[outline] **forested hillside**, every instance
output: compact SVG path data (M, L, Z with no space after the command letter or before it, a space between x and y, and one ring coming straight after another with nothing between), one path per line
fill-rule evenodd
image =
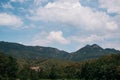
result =
M70 53L56 49L56 48L47 47L33 46L27 46L15 43L4 42L0 42L0 80L17 80L15 79L22 80L32 80L51 79L61 79L65 80L69 79L84 80L119 80L120 78L120 51L113 49L109 49L111 48L104 49L96 44L90 45L88 45L82 48L75 52L71 53Z
M30 74L32 72L27 71L28 78L27 76L26 80L27 78L40 79L72 79L89 80L119 80L120 78L120 56L118 53L117 55L113 54L113 55L104 56L98 59L91 60L80 62L72 62L64 61L64 62L61 60L46 60L42 62L40 62L39 67L40 67L40 71L36 72L36 70L34 73ZM32 76L30 75L35 76L33 77L31 77ZM26 77L25 75L24 77Z
M105 56L103 56L97 59L90 60L79 62L75 62L63 60L53 59L35 59L31 61L32 60L19 59L17 60L9 56L2 53L0 53L0 80L14 80L18 79L23 80L32 80L49 79L72 79L89 80L119 80L120 78L120 54L113 54Z
M105 49L96 44L92 44L94 45L87 45L84 47L78 50L72 54L73 58L71 59L74 61L79 61L83 60L81 61L85 60L98 58L104 55L115 54L120 54L120 51L118 50L113 49L109 48L107 48Z
M101 57L98 59L89 60L81 62L75 62L59 60L51 59L52 60L47 59L39 60L35 60L31 62L32 61L22 60L17 60L13 58L3 54L4 53L0 53L0 80L17 80L15 79L24 80L33 80L50 79L61 79L65 80L69 79L90 80L119 80L120 78L120 54L117 54L109 55ZM34 67L39 67L39 70L31 69Z
M83 47L76 51L71 53L61 50L60 50L56 48L49 47L35 46L28 46L16 43L6 42L1 41L0 44L0 51L5 53L6 54L7 54L15 58L24 59L61 59L75 61L82 61L92 59L98 58L104 55L115 54L119 54L120 52L119 50L112 49L110 48L104 49L98 45L96 44L91 45L87 45L84 47Z
M38 59L45 58L54 58L61 59L65 59L69 58L69 53L64 51L59 50L55 48L49 47L34 46L26 46L21 44L15 43L5 42L1 41L0 44L0 51L12 56L15 58L30 59L35 59L40 58Z

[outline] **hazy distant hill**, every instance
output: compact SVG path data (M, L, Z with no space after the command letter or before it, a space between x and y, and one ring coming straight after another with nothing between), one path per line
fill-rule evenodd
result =
M110 48L104 49L102 48L96 44L91 45L87 45L84 47L75 52L71 53L65 52L67 51L62 51L58 49L50 47L33 46L26 46L21 44L15 43L6 42L0 41L0 51L5 53L9 55L11 55L16 58L34 59L44 58L51 59L63 59L77 61L90 59L97 58L104 55L111 54L115 54L120 53L120 51L113 49L108 49Z

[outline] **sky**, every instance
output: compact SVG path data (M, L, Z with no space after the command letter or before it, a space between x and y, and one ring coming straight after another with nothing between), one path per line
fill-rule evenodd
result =
M88 44L97 44L104 48L114 48L120 50L120 0L0 0L0 41L15 42L20 43L26 45L53 47L57 48L61 50L65 50L69 52L72 52L79 49L84 46Z

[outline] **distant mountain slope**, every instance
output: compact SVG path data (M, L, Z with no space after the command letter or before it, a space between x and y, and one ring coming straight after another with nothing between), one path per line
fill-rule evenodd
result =
M29 58L27 59L36 58L54 58L63 59L67 59L69 55L69 53L64 51L59 50L55 48L47 47L33 46L27 46L16 43L12 43L6 42L1 41L0 44L0 51L13 56L13 57L20 58Z
M92 44L94 45L87 45L84 47L73 53L72 56L73 58L71 59L77 61L89 59L97 58L101 56L111 54L115 54L120 53L120 51L113 49L109 49L111 48L104 49L98 45L96 44Z
M20 44L16 43L6 42L0 41L0 51L12 56L16 58L31 59L39 59L43 58L44 60L44 58L49 59L63 59L77 61L86 60L100 57L101 56L111 54L116 54L120 53L120 51L113 49L108 48L104 49L99 46L96 44L91 45L87 45L84 47L75 52L71 53L65 52L67 51L62 51L58 49L50 47L33 46L27 46Z

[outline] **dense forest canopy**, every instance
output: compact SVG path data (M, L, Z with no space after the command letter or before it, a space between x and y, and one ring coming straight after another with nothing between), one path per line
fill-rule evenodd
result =
M17 60L9 56L2 53L0 53L0 80L17 80L15 79L24 80L32 80L49 79L72 79L89 80L119 80L120 78L120 54L114 54L101 57L98 59L89 60L80 62L76 62L63 60L51 59L37 59L31 60L19 59ZM37 71L31 68L32 67L39 67L39 70Z
M18 69L18 65L16 61L16 59L15 59L0 52L0 80L15 80L17 78L17 74L19 73L17 73Z

